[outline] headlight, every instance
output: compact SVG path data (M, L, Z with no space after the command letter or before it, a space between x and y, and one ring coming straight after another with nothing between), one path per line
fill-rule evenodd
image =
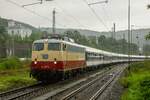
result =
M54 61L54 64L57 64L57 61Z
M37 61L34 61L34 64L37 64Z

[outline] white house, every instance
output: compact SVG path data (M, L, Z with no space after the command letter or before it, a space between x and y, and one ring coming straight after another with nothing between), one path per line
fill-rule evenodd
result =
M23 25L12 20L9 20L8 23L8 29L7 27L8 34L13 35L20 35L22 38L26 36L30 36L32 32L33 31L29 28Z

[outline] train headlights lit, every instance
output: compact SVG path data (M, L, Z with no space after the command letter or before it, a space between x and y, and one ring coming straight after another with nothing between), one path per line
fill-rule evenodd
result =
M37 61L34 61L34 64L37 64Z
M57 64L57 60L58 59L54 58L54 64Z
M35 58L34 64L37 64L37 58Z
M54 61L54 64L57 64L57 61Z

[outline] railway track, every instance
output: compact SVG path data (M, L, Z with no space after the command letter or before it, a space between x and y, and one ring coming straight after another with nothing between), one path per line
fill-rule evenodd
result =
M88 80L83 83L79 84L76 85L78 86L74 86L61 91L53 95L52 95L45 99L46 100L94 100L98 98L100 94L104 93L103 92L111 83L124 69L124 66L123 68L117 67L115 68L113 68L113 69L95 76L92 80Z
M64 84L65 81L61 82L60 82L53 84L48 84L38 83L34 85L20 88L5 92L1 93L0 94L0 100L30 100L36 97L44 94L55 89L56 87L57 89L60 85Z
M37 89L39 89L39 85L40 87L42 83L37 83L33 85L32 85L19 88L4 92L0 93L0 100L11 100L23 95L28 93Z
M101 77L103 80L103 82L101 83L105 82L104 80L108 80L107 78L109 77L104 78L105 74L110 72L111 71L107 69L102 70L101 70L101 71L88 76L87 74L87 76L83 78L83 77L79 80L76 82L72 82L73 84L69 87L67 86L71 83L67 82L68 80L63 81L53 84L49 84L45 85L41 83L38 83L31 86L19 88L14 90L9 91L1 93L0 94L0 100L27 100L35 98L35 100L37 99L34 97L37 97L45 94L49 92L50 93L52 94L47 97L41 100L47 99L47 100L49 99L62 100L66 100L77 96L74 95L81 93L79 92L85 90L83 89L90 87L88 86L92 86L93 83L96 83ZM115 66L114 68L111 69L115 70ZM57 92L54 93L55 89ZM76 89L74 88L71 87L76 87ZM67 93L68 95L64 94ZM59 89L62 88L64 89ZM66 85L66 89L65 87ZM40 100L42 99L38 99ZM110 75L109 76L110 78Z
M70 81L71 80L64 80L66 81L61 81L57 83L53 84L45 84L39 83L29 86L19 88L4 92L0 93L0 100L20 100L25 99L23 100L31 99L38 96L42 95L53 90L62 86ZM82 78L81 76L80 78Z
M118 72L113 74L111 78L100 88L99 89L89 100L96 100L100 97L98 96L102 96L100 95L104 93L104 92L115 79L116 78L118 78L120 74L124 71L124 68L118 71Z
M117 77L119 72L123 70L121 67L121 70L119 65L118 67L115 67L110 70L106 70L99 73L94 74L89 77L91 78L88 78L82 82L79 83L75 85L69 86L71 87L64 87L48 93L44 95L34 99L37 100L89 100L91 97L91 100L93 100L95 99L92 99L92 97L95 98L96 94L95 93L99 94L100 93L96 91L98 91L102 92L103 91L107 88L112 81ZM91 95L86 95L89 94ZM98 81L98 85L97 83ZM97 88L98 87L100 88ZM95 90L92 90L93 89Z

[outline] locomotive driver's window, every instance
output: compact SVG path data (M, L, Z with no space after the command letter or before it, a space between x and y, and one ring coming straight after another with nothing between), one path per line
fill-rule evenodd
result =
M60 51L61 45L60 43L48 43L48 50L51 50Z
M44 50L44 43L34 43L33 47L33 51L39 51Z

